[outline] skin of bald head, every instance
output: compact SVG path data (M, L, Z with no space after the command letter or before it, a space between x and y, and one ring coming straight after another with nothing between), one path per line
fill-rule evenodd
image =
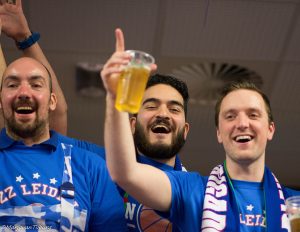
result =
M23 60L32 60L34 63L34 61L40 64L46 71L48 75L49 81L49 86L51 94L53 92L52 83L52 77L50 72L48 68L43 64L37 60L34 59L29 57L23 57L21 58L20 58L11 63L4 71L2 75L0 86L0 91L2 90L2 86L3 78L6 74L6 70L12 65L16 62L23 62Z

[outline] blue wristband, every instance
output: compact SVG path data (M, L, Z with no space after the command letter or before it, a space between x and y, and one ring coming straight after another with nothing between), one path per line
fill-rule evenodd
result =
M32 33L29 37L24 40L20 42L16 42L17 47L21 50L23 50L30 47L31 46L37 42L40 38L40 34L36 32L32 32Z

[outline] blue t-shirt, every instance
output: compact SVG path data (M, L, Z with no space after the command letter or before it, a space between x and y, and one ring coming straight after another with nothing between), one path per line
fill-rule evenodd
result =
M167 231L172 228L172 223L167 219L168 215L163 214L159 214L154 210L143 205L138 202L132 197L126 193L123 189L119 188L118 187L120 194L123 198L125 209L125 218L127 222L127 226L129 231L134 232L149 231L150 229L153 231ZM165 164L146 157L146 156L137 155L137 160L138 162L150 165L160 169L164 171L173 171L171 170L180 171L185 171L185 169L182 165L180 160L178 156L176 156L174 168ZM105 148L97 145L86 141L71 139L65 136L62 136L63 141L73 145L96 153L105 159Z
M123 197L124 202L126 210L125 211L125 218L127 221L128 230L132 232L151 231L171 231L172 227L174 227L171 222L167 219L167 215L162 214L160 215L154 210L141 204L123 190L119 189L120 193ZM141 155L137 155L137 162L150 165L165 171L182 171L183 167L181 166L181 162L178 156L176 156L175 165L174 167L161 163ZM157 196L159 197L159 191Z
M240 224L241 232L265 232L266 230L265 201L264 197L263 184L262 182L250 182L246 181L232 180L232 183L234 188L235 196L237 200L239 210Z
M60 191L64 169L64 153L61 144L67 142L58 134L51 131L51 138L43 143L29 147L18 141L14 141L6 135L5 128L0 133L0 171L1 175L0 188L0 225L8 228L12 228L17 225L20 228L27 226L27 231L36 231L43 226L50 226L45 228L59 231L60 225L61 200ZM75 188L75 207L77 215L73 216L79 218L86 217L86 222L83 227L85 231L126 231L126 224L124 218L124 209L122 200L117 190L108 173L104 160L97 155L86 150L73 146L71 152L71 163L73 183Z
M205 186L206 188L207 178L201 176L197 173L193 172L166 172L170 180L172 189L172 202L170 212L170 219L176 226L174 224L174 232L196 231L200 231L201 227L202 212L204 200Z
M129 231L134 232L149 231L150 229L153 231L167 231L172 228L172 223L167 219L168 215L163 214L159 214L154 210L143 205L138 202L132 197L126 193L122 188L118 188L120 194L123 198L125 209L125 218L127 222L127 226ZM150 165L160 169L164 171L173 171L171 170L180 171L185 171L185 169L182 165L180 160L178 156L176 156L174 168L165 164L146 157L146 156L137 155L137 160L138 162ZM65 136L61 136L64 142L68 143L83 149L96 153L105 159L105 149L95 144L85 141L73 139Z
M205 191L206 190L207 178L193 172L166 172L171 182L172 194L172 202L170 212L170 219L173 223L177 223L174 231L201 231L201 227L202 215ZM241 181L232 180L233 183L241 211L240 219L235 219L241 221L241 232L256 231L254 232L265 231L263 225L265 225L264 216L264 201L262 185L261 183ZM300 195L300 192L282 187L285 199L286 198L293 195Z

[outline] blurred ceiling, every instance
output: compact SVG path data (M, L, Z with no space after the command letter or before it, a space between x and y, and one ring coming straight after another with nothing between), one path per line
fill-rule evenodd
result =
M236 64L256 72L262 77L264 90L270 96L275 117L276 129L275 137L268 147L266 154L268 165L283 184L300 187L300 70L300 0L150 0L67 0L61 1L45 0L41 1L23 0L24 10L32 30L41 33L40 44L57 74L68 103L68 120L69 136L91 141L103 145L104 95L94 98L81 96L76 90L76 63L87 62L94 64L103 64L114 51L114 29L119 26L125 32L126 48L147 51L155 57L160 73L173 73L185 66L191 66L208 62ZM217 142L214 124L214 110L212 104L201 104L194 102L189 107L188 117L191 127L187 143L181 154L182 160L187 168L208 175L212 167L224 160L224 150ZM2 36L1 41L3 50L9 62L21 54L16 50L14 42ZM192 91L204 89L201 81L176 74L186 80Z

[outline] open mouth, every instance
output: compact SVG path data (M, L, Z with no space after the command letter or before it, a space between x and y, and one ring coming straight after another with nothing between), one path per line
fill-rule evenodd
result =
M154 133L160 133L167 134L171 132L171 131L170 127L169 127L165 125L159 124L161 125L155 125L151 127L151 131Z
M253 136L247 135L243 135L239 136L237 136L233 139L237 142L240 143L245 143L251 141L253 138Z
M20 106L16 108L15 111L16 113L21 114L30 114L34 112L34 109L30 106Z

